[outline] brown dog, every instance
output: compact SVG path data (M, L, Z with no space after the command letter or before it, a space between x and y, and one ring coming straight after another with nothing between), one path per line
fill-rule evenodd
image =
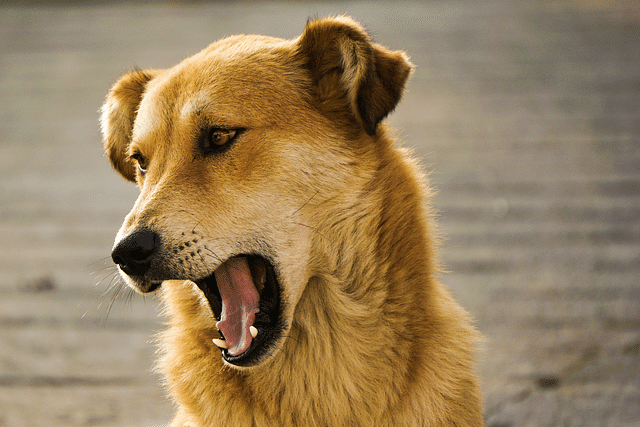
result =
M382 120L396 107L412 67L405 54L374 45L360 26L346 17L309 22L299 39L284 40L258 36L238 36L221 40L169 70L138 70L124 75L110 91L101 113L105 150L117 172L140 187L141 194L118 234L112 256L127 283L143 294L160 289L171 327L160 336L160 366L179 410L171 426L483 426L480 391L472 369L476 334L463 311L436 280L432 224L423 204L426 193L413 160L393 142Z

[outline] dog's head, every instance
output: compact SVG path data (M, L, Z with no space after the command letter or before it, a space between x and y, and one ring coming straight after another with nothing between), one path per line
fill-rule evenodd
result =
M167 70L137 70L124 75L112 88L103 107L101 119L105 150L114 168L125 178L136 183L142 192L118 233L112 255L125 280L140 293L154 292L166 280L188 280L200 314L210 320L204 328L222 350L223 359L230 365L242 367L258 365L276 352L291 325L295 307L311 277L324 267L318 239L327 247L336 237L328 224L359 213L358 200L379 165L373 154L382 119L397 105L411 67L405 55L374 45L360 26L346 17L309 22L299 39L285 40L256 36L238 36L224 39Z

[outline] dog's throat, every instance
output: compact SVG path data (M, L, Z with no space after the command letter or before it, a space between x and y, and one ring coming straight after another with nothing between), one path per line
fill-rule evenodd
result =
M260 296L258 291L264 284L265 274L258 274L258 277L253 278L247 257L234 257L224 262L215 272L215 276L222 303L222 308L220 320L216 325L224 337L228 353L232 356L238 356L249 349L253 338L251 328L255 320L255 316L259 311Z

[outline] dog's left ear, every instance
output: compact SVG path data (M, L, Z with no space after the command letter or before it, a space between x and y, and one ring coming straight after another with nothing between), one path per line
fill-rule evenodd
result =
M369 135L375 135L377 126L396 106L400 100L404 87L413 67L406 54L401 51L390 51L380 45L372 43L368 35L360 25L348 17L339 17L309 21L303 33L297 42L299 50L306 56L306 61L311 72L317 94L321 97L327 98L335 95L335 88L330 87L337 73L351 111Z
M134 121L147 84L159 72L155 70L135 70L122 76L113 86L109 92L101 110L101 127L103 138L104 150L114 168L126 179L135 183L135 167L129 160L127 154L131 139Z

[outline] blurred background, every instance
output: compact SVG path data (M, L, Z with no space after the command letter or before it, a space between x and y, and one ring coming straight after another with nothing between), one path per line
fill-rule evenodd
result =
M575 0L539 1L433 1L415 2L212 2L4 1L0 7L0 426L149 426L169 422L173 409L153 372L153 335L164 327L156 299L109 287L114 271L109 256L114 237L138 192L112 171L102 152L97 113L110 86L120 75L134 67L169 67L225 35L251 32L292 39L300 34L308 17L347 13L364 24L376 41L391 48L406 50L417 67L403 100L389 120L399 131L404 145L414 148L438 191L432 202L440 212L439 225L445 237L441 254L449 272L440 277L472 315L485 337L478 367L484 391L487 426L640 426L640 4L636 1Z

